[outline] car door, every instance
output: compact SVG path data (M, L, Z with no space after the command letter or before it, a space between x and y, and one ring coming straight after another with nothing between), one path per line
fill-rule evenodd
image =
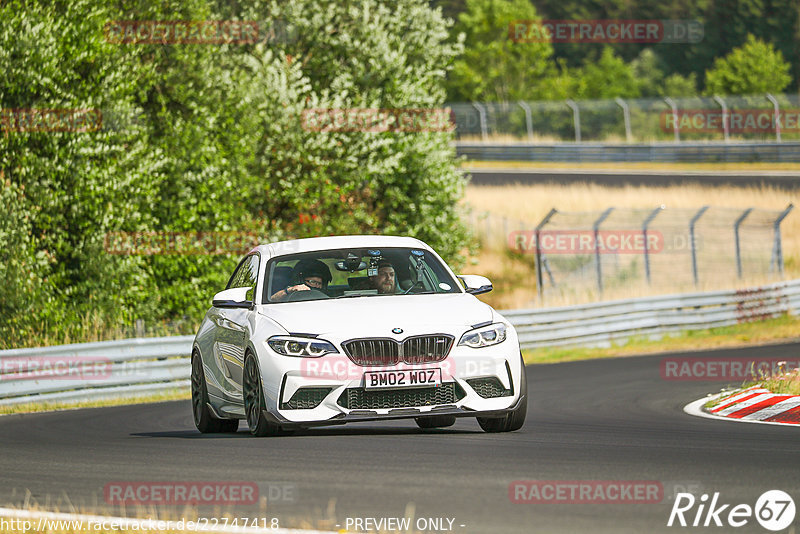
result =
M225 308L213 307L210 316L215 325L214 355L217 365L221 372L221 383L228 398L240 402L242 401L242 382L245 350L249 339L249 314L254 312L248 308ZM248 256L242 261L231 279L226 289L238 287L249 287L248 300L252 301L254 297L259 265L259 257L257 253Z

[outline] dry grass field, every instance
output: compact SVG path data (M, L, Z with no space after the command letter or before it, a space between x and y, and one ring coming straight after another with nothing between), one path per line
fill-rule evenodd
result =
M704 205L744 209L750 207L780 211L791 203L797 206L800 202L800 193L766 186L742 187L719 187L696 185L661 187L634 186L612 187L594 184L541 184L533 185L468 186L464 202L473 212L487 212L497 216L530 223L531 229L553 208L568 212L599 211L608 207L650 209L663 205L670 209L696 209ZM484 296L485 301L501 309L572 304L595 300L599 297L591 291L541 302L537 297L531 258L519 258L504 252L505 243L498 239L499 246L482 248L465 271L487 275L494 282L495 291ZM786 278L800 278L800 206L789 214L781 225ZM679 292L680 290L693 291L694 287L681 288L655 284L651 287L632 286L604 293L603 300ZM727 281L705 281L697 289L704 290L742 287L776 280L751 277L734 283Z

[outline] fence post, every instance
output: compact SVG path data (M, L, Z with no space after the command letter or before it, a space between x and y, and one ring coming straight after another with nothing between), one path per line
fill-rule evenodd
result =
M135 337L137 338L141 338L145 336L145 324L143 319L136 319L135 322Z
M773 224L774 238L773 256L771 260L770 271L773 267L773 264L777 266L778 273L782 278L783 274L783 264L782 247L780 225L783 220L793 209L793 204L790 203L784 211L779 214Z
M581 136L580 113L579 108L575 101L571 99L567 99L566 104L572 109L573 113L573 117L575 133L575 142L581 142Z
M479 113L479 119L482 139L485 141L488 137L488 133L486 113L484 106L482 104L475 102L471 103Z
M699 281L697 266L695 234L695 225L702 215L708 210L709 206L703 206L692 218L689 225L690 235L690 242L692 261L693 278L695 286L697 286Z
M739 230L741 225L746 218L754 209L752 207L745 210L736 220L734 224L735 249L737 269L738 278L741 279L743 275L742 268L740 246L740 237Z
M661 210L665 209L665 205L661 205L653 210L648 216L643 223L642 229L644 241L644 260L646 279L649 286L651 283L651 276L649 260L649 247L647 235L649 225L655 218L659 214Z
M729 142L729 119L727 106L724 100L718 95L714 95L713 97L716 102L721 105L722 113L723 133L725 143Z
M602 274L599 251L599 227L611 213L614 209L612 206L603 212L600 216L593 224L594 239L595 251L596 271L598 290L601 295L603 291Z
M543 296L543 291L542 258L540 240L540 236L541 230L557 212L556 208L552 208L536 227L534 231L536 240L535 247L535 266L537 282L537 292L540 298Z
M780 111L779 104L777 100L774 96L767 92L766 97L773 105L774 109L775 125L776 141L781 143L781 134L780 115Z
M520 101L518 104L522 107L525 112L526 120L526 127L529 141L533 141L532 113L529 105L524 101Z
M680 141L680 136L678 120L679 119L677 106L673 99L669 97L665 97L664 100L670 107L672 111L673 117L673 129L675 141L678 142Z
M632 142L632 136L630 120L630 112L627 103L622 99L616 96L615 101L623 110L623 116L627 142Z

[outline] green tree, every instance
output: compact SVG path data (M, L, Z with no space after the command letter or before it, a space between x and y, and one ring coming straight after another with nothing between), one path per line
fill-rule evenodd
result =
M456 210L466 181L456 165L451 132L317 132L303 127L303 112L313 108L437 108L445 101L444 78L461 45L448 41L448 22L423 0L337 2L257 0L244 4L210 0L168 1L156 5L145 0L125 2L125 8L83 0L47 4L18 0L0 5L0 109L89 108L103 111L103 129L90 132L14 131L6 120L0 140L0 243L4 286L0 291L0 345L26 343L34 332L60 336L87 313L99 314L107 324L130 324L135 317L153 321L202 316L211 295L222 287L237 259L235 254L216 256L123 256L106 253L104 240L109 232L174 231L178 232L253 230L264 237L326 235L352 232L404 234L422 237L457 265L467 236ZM117 44L104 38L104 25L113 20L217 20L225 18L282 22L295 33L249 45Z
M784 60L781 52L777 50L771 45L749 34L746 44L735 49L725 57L716 60L712 69L706 72L706 86L705 90L706 94L735 95L745 95L771 92L778 93L784 90L791 82L791 77L789 73L790 65Z
M590 99L603 99L619 97L626 98L638 97L640 93L638 83L632 67L621 58L615 55L612 48L605 46L600 57L597 61L588 61L576 75L577 80L575 92L575 97Z
M696 75L692 71L687 77L677 73L670 75L665 78L660 92L660 96L687 97L698 96Z
M467 0L465 11L460 14L454 31L465 35L465 49L463 55L456 61L448 82L448 98L452 101L506 101L548 99L558 97L559 86L564 84L556 80L555 62L551 61L552 47L549 42L536 39L522 39L515 37L517 29L514 25L517 21L527 21L518 28L525 35L533 35L530 22L541 20L535 9L528 0Z

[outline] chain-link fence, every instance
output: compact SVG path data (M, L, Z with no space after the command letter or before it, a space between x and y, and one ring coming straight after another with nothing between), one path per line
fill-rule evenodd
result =
M583 100L489 103L448 103L458 140L516 140L536 143L569 142L600 142L611 143L669 141L775 141L800 139L800 96L787 94L713 97Z
M781 222L794 207L790 204L785 210L743 209L704 206L696 209L667 209L662 206L649 209L611 208L587 212L572 212L553 209L536 225L487 213L471 213L468 218L474 233L484 245L503 243L502 248L530 260L538 295L601 294L608 290L618 294L620 289L646 289L653 286L678 291L699 287L708 287L745 280L779 279L783 277L784 262L781 235Z

